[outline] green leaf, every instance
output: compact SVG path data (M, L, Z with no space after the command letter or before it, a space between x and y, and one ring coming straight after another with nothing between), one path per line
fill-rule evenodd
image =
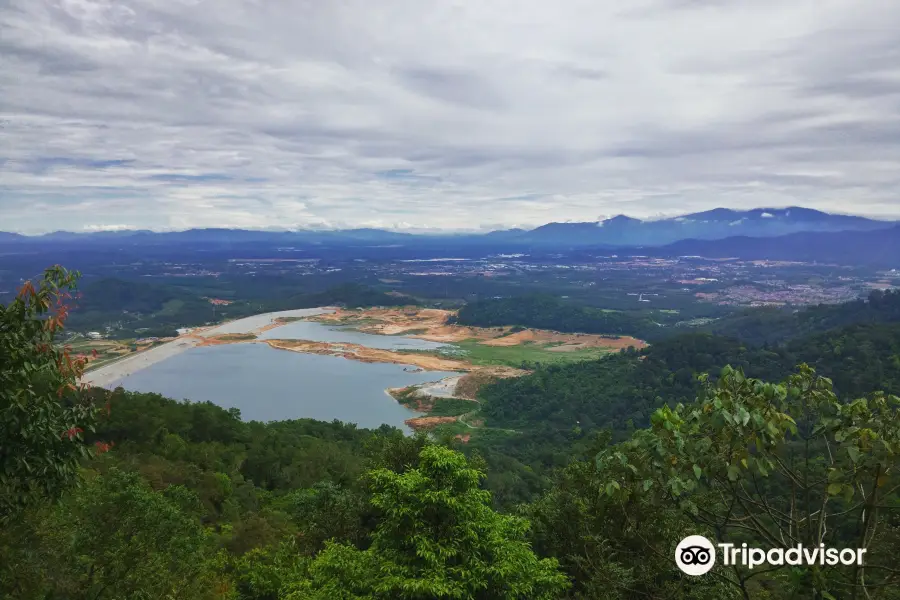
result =
M740 472L737 466L733 465L729 465L727 469L727 475L730 481L736 481L739 477Z
M617 482L608 482L605 487L605 492L607 496L613 496L619 487Z
M827 488L827 493L830 495L835 496L841 493L843 486L841 483L830 483Z
M698 480L701 478L702 472L701 468L698 465L694 464L693 467L693 471L695 475L695 476Z

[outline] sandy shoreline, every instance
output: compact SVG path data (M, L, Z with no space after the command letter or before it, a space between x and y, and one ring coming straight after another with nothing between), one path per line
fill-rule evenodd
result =
M287 339L267 339L259 340L253 343L267 343L271 348L308 354L315 354L333 356L368 363L391 363L428 371L449 371L466 372L472 370L473 366L460 360L445 358L424 353L403 353L364 346L358 344Z
M127 357L89 372L82 377L81 381L97 387L111 387L132 374L204 343L205 339L225 334L256 333L276 325L276 319L283 317L304 317L328 313L335 309L328 307L289 310L261 314L239 319L208 328L198 328L172 341Z
M201 343L199 339L186 336L153 348L126 357L92 371L86 372L80 381L99 387L108 387L133 373L177 355L188 349L195 347Z

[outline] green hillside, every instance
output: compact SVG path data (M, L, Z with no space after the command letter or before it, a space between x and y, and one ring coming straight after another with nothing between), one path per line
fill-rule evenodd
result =
M300 420L269 423L243 422L238 412L206 403L179 402L156 395L75 387L80 361L50 343L66 315L55 308L56 288L66 289L72 277L52 270L44 283L0 310L0 597L23 599L215 598L232 600L497 598L510 599L660 598L689 599L900 598L894 559L900 550L900 398L900 324L871 323L873 307L857 302L839 308L841 326L766 346L708 334L689 334L597 360L542 367L524 377L499 381L481 389L482 415L493 428L476 429L467 443L451 436L407 436L387 426L373 432L345 424ZM765 549L795 546L866 549L864 566L838 564L716 567L703 577L686 576L672 564L676 544L688 534Z

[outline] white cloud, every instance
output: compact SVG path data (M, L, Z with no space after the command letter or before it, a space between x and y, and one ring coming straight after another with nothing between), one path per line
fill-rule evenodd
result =
M479 3L345 0L341 2L226 0L4 0L0 8L0 224L17 230L80 229L99 222L134 223L143 228L311 226L409 225L414 228L458 228L593 219L598 212L646 217L725 207L804 205L829 210L900 217L895 193L900 181L900 72L898 68L900 4L887 0L816 3L638 0L634 2L507 0Z
M138 228L131 225L119 224L91 224L82 226L82 230L89 232L105 232L124 231L138 229Z
M766 212L764 212L759 215L763 218L773 218L774 216L773 214Z

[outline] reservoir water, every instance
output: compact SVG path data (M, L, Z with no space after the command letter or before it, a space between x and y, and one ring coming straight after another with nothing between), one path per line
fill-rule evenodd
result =
M258 339L295 339L315 341L356 344L378 349L391 350L430 350L447 347L448 344L400 336L390 336L364 333L345 327L330 325L312 321L295 321L260 334Z
M384 392L386 388L436 381L455 373L428 371L414 373L405 371L402 365L382 363L364 363L337 357L301 353L274 349L260 342L216 346L196 347L135 372L108 387L121 386L127 390L158 393L171 398L195 401L210 401L225 408L239 408L244 420L264 421L306 418L328 421L336 419L368 428L389 424L408 431L403 420L419 415L403 407ZM266 333L279 333L268 337L285 339L284 330L302 321ZM403 340L399 338L368 335L375 338Z

